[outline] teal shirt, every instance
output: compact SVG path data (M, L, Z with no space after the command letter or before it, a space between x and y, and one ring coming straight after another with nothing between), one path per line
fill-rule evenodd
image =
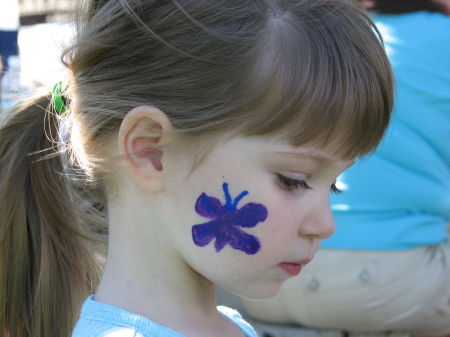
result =
M82 309L80 318L72 334L72 337L183 337L183 335L175 331L151 321L143 317L109 305L94 301L92 296L85 301ZM235 324L243 333L247 337L257 337L256 333L250 325L234 310L224 307L218 307L219 312Z
M333 237L323 242L323 248L374 250L400 250L441 243L448 238L447 228L450 218L450 18L439 13L417 12L403 15L379 15L372 18L383 36L388 55L394 70L396 81L396 98L393 119L385 138L373 156L354 165L338 178L339 185L345 192L342 196L331 196L331 204L336 223L336 232Z

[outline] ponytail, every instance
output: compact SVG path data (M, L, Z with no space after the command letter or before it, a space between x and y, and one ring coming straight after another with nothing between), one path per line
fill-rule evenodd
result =
M6 119L0 129L0 309L0 335L7 337L69 337L77 319L83 301L98 283L100 268L91 253L92 240L88 240L90 235L77 210L75 195L64 173L64 168L57 147L52 139L58 132L58 116L48 111L51 107L49 95L44 95L33 100L12 111L11 116Z

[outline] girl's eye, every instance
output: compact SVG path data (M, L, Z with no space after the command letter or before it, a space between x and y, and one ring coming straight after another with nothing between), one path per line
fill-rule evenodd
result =
M333 184L330 189L331 192L335 194L342 194L343 192L343 190L341 190L338 188L337 188L335 184Z
M312 189L306 182L305 180L300 180L291 178L278 174L277 175L278 179L283 188L289 191L290 191L301 188L302 189Z

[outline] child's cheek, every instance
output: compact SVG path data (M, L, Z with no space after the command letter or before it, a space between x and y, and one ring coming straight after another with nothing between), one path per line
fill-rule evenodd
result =
M290 239L297 235L297 228L299 227L298 220L293 218L293 215L286 211L286 212L281 208L269 208L269 215L264 225L264 226L259 227L258 234L261 238L264 243L266 240L272 244L287 244Z

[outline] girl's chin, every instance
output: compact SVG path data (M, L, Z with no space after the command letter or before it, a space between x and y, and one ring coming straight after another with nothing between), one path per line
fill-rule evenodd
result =
M251 300L267 300L277 295L279 291L285 280L280 280L276 281L273 281L271 284L251 287L248 289L228 290L228 291L237 295L244 298Z

